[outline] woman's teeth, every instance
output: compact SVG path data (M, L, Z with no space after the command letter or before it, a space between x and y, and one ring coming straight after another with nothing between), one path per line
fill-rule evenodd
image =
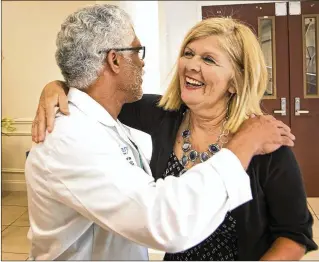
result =
M190 78L188 77L186 77L186 83L188 87L194 88L198 88L204 86L204 83L198 81Z

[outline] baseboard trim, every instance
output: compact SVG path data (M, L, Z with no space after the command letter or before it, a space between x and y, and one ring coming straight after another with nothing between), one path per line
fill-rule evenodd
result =
M2 175L2 182L1 180L2 186L2 190L5 191L26 191L26 185L24 177L24 169L16 168L3 168L1 169Z

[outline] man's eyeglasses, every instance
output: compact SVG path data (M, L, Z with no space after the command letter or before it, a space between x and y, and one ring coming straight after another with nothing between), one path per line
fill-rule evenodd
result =
M136 47L120 48L112 48L105 50L99 51L101 52L106 51L107 53L112 50L118 51L122 52L120 51L135 51L137 52L140 59L142 60L146 57L145 56L146 51L145 46L139 46L141 47Z

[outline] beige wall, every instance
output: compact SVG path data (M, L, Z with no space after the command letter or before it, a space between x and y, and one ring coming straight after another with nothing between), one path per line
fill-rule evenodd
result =
M2 185L4 190L8 189L17 190L24 189L24 172L25 152L30 148L32 143L30 135L31 123L35 113L40 93L44 85L48 82L55 79L62 79L59 69L56 64L54 55L56 49L55 42L56 36L61 24L66 17L68 15L81 7L94 4L94 2L90 1L6 1L2 3L2 53L3 57L2 72L2 117L11 117L17 119L17 130L14 136L2 136ZM118 1L107 1L107 3L117 4ZM96 1L99 3L106 3L106 1Z

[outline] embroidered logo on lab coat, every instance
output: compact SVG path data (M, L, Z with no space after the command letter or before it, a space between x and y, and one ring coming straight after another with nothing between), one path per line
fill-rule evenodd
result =
M128 147L127 146L123 146L122 148L121 146L121 150L124 155L127 155L128 153Z
M132 165L135 165L135 161L134 161L132 153L130 152L128 147L126 146L121 146L121 151L125 157L128 162Z

